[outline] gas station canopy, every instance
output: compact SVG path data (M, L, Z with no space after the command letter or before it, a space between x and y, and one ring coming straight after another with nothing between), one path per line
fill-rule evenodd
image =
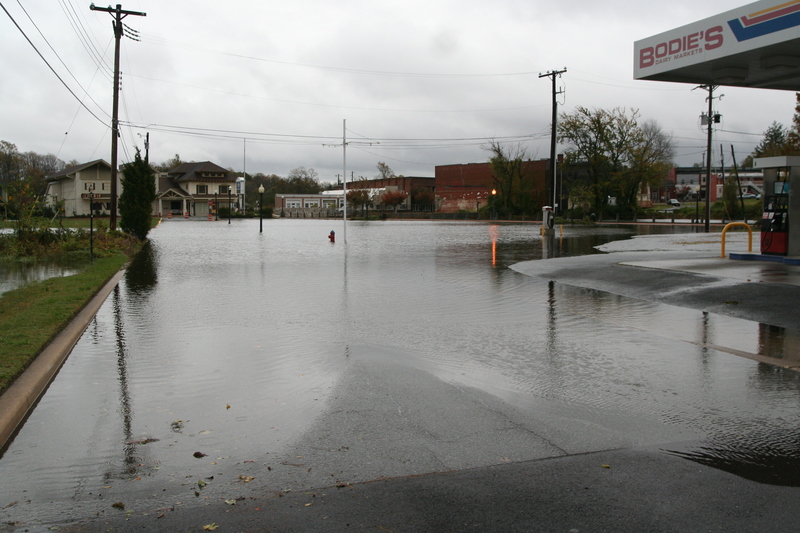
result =
M762 0L634 43L634 79L700 84L735 86L800 91L800 1Z

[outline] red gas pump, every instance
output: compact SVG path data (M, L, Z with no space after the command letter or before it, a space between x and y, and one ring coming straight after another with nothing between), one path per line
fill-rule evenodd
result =
M783 193L765 197L764 209L762 217L761 232L761 253L771 255L787 255L788 249L788 230L789 226L788 215L788 195ZM776 182L776 185L781 184L785 182Z

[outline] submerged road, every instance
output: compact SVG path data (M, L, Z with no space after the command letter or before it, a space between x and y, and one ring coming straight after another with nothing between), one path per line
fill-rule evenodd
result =
M773 315L747 292L752 285L791 304L796 286L679 271L671 261L707 261L711 254L682 247L665 253L646 250L525 262L512 267L521 274L494 267L495 257L503 258L502 238L490 249L489 292L458 257L467 235L459 233L452 245L438 241L436 261L419 264L412 231L405 251L413 257L370 264L376 253L360 258L356 244L346 266L346 299L337 299L335 290L323 299L348 316L345 336L336 339L319 309L308 323L288 305L268 317L287 338L269 337L283 350L298 343L301 348L277 366L269 361L283 353L254 349L254 366L242 358L258 336L221 351L229 355L217 363L177 356L185 366L174 374L207 391L205 395L171 384L202 407L177 421L190 408L175 397L147 400L169 386L150 366L157 343L137 350L135 331L154 327L143 316L100 312L93 342L103 347L103 324L128 323L124 397L128 476L113 462L98 479L86 464L103 455L103 441L120 442L112 436L114 402L96 385L101 414L70 415L98 421L89 427L96 450L78 454L22 438L0 462L0 478L20 489L0 488L5 527L8 531L204 531L617 531L792 531L800 528L795 506L800 496L797 371L735 355L736 350L757 357L766 335L759 323L778 325L780 339L793 338L793 311ZM75 358L39 408L56 411L89 364L102 365L96 352ZM45 470L19 472L23 457L32 454L48 464L47 453L71 462L51 492L23 476L48 475ZM186 291L193 267L175 264L182 277L173 276L169 261L162 260L159 275ZM317 328L325 342L306 343L285 328L305 328ZM147 311L162 321L164 300L155 292L147 295ZM261 396L244 395L247 380L257 382ZM314 280L319 270L306 264L294 268ZM409 288L409 296L386 298L396 289ZM131 281L123 279L119 308ZM395 309L386 320L378 309ZM324 362L305 353L325 353ZM65 443L83 442L65 433ZM119 461L113 450L106 461Z

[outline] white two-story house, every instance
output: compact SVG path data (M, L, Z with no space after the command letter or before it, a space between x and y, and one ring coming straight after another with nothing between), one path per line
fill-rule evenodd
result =
M110 211L111 187L111 165L101 159L67 168L46 178L47 187L46 196L48 205L55 209L59 202L63 202L63 216L88 216L91 209L95 214L107 215ZM121 193L121 173L118 173L117 191ZM90 194L94 194L94 200L90 199Z

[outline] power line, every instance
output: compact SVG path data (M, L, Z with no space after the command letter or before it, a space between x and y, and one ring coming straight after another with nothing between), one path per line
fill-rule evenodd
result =
M518 106L495 108L469 109L452 109L448 110L434 109L408 109L352 106L337 104L330 104L268 97L249 94L240 92L215 89L205 86L200 86L145 76L138 74L128 74L129 77L135 77L147 80L154 81L221 94L251 98L276 102L325 108L330 108L348 110L390 112L429 113L445 114L446 113L468 113L510 111L517 111L542 107L547 104L524 106Z
M96 119L102 124L107 127L109 126L89 109L83 102L72 90L49 63L12 16L1 1L0 6L12 22L35 51L62 84L79 103Z
M340 67L274 60L250 55L225 52L156 37L151 39L144 35L142 41L150 44L187 49L209 53L261 62L319 70L365 75L396 77L425 78L483 78L528 76L538 74L535 72L487 73L428 73L392 71L381 71Z
M91 59L94 63L107 79L111 80L113 75L112 68L103 61L104 54L101 54L98 48L92 40L79 18L71 3L68 8L66 0L59 0L59 3L65 16L80 42Z
M84 98L88 98L104 113L110 118L110 117L94 99L89 95L88 90L84 88L54 48L25 8L19 0L17 0L18 4L45 42L61 63L73 79L84 92Z
M246 138L250 141L266 143L306 145L328 144L340 141L339 137L311 135L288 134L235 130L156 124L138 124L121 120L119 124L127 127L180 135L221 139L239 139ZM448 138L372 138L357 134L362 138L376 143L380 143L381 147L392 149L421 147L430 148L446 148L456 146L467 146L484 144L488 141L493 140L504 143L543 139L545 134L527 134L511 136L460 137Z

